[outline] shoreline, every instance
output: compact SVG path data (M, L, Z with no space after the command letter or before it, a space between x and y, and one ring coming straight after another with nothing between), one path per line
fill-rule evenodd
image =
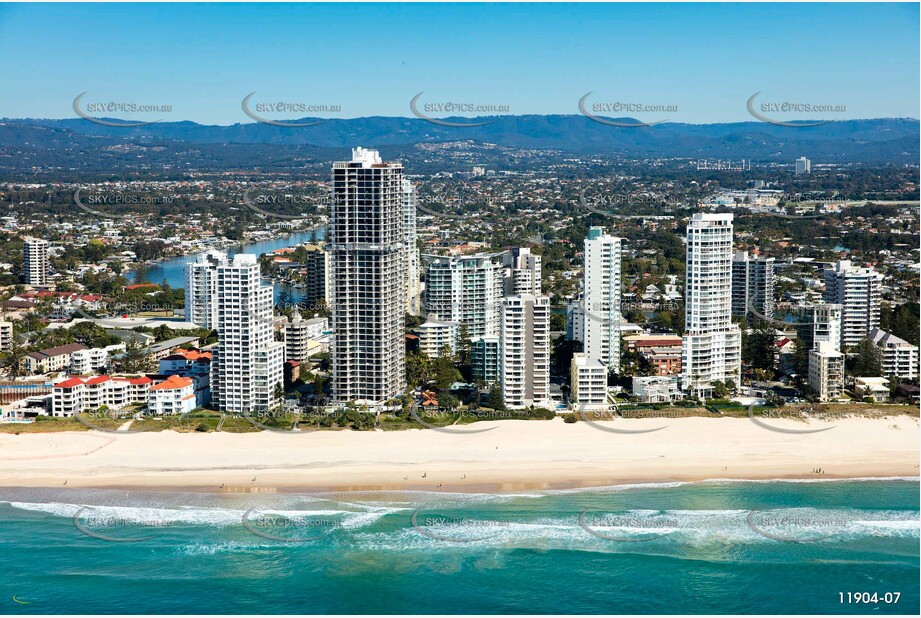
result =
M830 429L819 433L787 434L767 430L743 418L673 418L663 431L635 434L612 434L583 423L567 424L562 421L482 421L488 433L458 435L424 429L395 432L320 432L307 434L255 433L187 433L165 432L116 435L92 431L0 435L0 487L131 489L135 491L184 491L196 493L260 493L412 491L483 493L576 490L634 484L717 481L824 481L870 478L919 477L919 421L912 416L892 416L878 419L848 418L833 422L773 420L779 428ZM640 430L658 426L658 419L625 419L595 424ZM811 472L819 466L825 474Z

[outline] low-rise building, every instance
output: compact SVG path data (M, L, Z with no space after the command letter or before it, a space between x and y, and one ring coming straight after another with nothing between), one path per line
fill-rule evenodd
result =
M328 338L325 333L329 331L329 322L327 318L321 317L311 318L306 320L302 318L299 312L295 311L291 320L284 323L284 333L286 360L293 360L301 362L307 361L311 356L328 350Z
M876 344L882 351L882 372L884 376L895 377L912 380L919 377L919 348L892 334L877 328L872 328L867 337Z
M210 352L195 350L177 349L174 353L160 360L159 365L159 373L168 376L179 376L193 380L196 406L201 407L209 404L211 399L210 376L212 356Z
M70 366L72 354L80 350L87 350L86 346L77 343L73 343L45 349L27 354L24 358L24 364L27 371L31 374L36 374L47 373L64 369Z
M879 403L888 401L890 397L890 389L886 386L890 383L888 379L881 377L854 377L854 391L856 395L862 398L871 400L874 402Z
M0 320L0 351L5 351L9 350L12 344L14 335L12 322Z
M161 416L166 415L184 414L192 411L196 406L196 396L194 383L192 379L176 375L172 375L164 381L150 387L147 405L148 412L153 415Z
M106 369L109 365L110 354L116 352L123 352L127 349L124 343L100 348L92 348L75 351L71 356L69 367L70 373L79 375L97 373Z
M146 402L153 381L148 377L130 378L102 375L89 378L70 378L54 385L52 391L52 416L67 417L88 410L95 410L105 406L112 409L120 409L133 403Z
M683 397L678 385L678 376L633 376L633 390L632 395L639 401L645 403L663 403L680 400Z
M809 351L808 369L809 373L809 384L817 401L824 402L841 398L843 394L844 362L844 354L836 350L833 342L825 341L817 341L815 349Z
M573 407L581 410L607 406L607 386L608 370L606 365L597 359L590 358L586 353L575 353L572 358L570 372L570 397Z

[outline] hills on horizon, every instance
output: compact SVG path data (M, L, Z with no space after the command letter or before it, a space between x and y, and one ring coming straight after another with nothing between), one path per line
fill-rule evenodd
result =
M98 149L109 151L117 144L137 145L148 149L156 143L167 151L183 152L195 147L208 152L209 167L221 167L220 152L237 153L227 165L239 165L240 151L274 160L287 158L340 159L344 149L360 145L393 152L423 144L472 141L478 145L638 159L653 158L699 158L791 164L796 157L805 156L817 163L917 164L919 156L920 121L913 119L878 119L834 121L815 127L786 127L757 121L709 124L666 123L648 127L612 127L579 115L525 115L472 118L439 118L454 122L491 122L482 126L446 127L417 118L379 117L328 119L315 126L297 128L276 126L257 122L228 125L203 125L191 121L159 122L139 127L109 127L80 118L56 119L0 119L0 156L8 159L17 152L34 158L55 157L54 165L68 167L65 145L84 156ZM307 118L285 122L315 122L323 119Z

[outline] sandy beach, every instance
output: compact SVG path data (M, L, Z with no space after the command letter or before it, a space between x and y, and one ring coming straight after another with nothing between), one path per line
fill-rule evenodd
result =
M708 479L840 478L917 476L919 471L919 420L905 415L874 419L857 417L808 423L778 419L770 420L771 427L801 431L827 429L817 433L785 433L768 430L745 418L622 419L597 425L624 430L664 429L647 433L612 433L583 422L568 425L562 421L489 421L458 428L479 433L453 434L426 429L388 432L327 431L298 433L133 433L74 432L43 434L0 434L0 486L49 487L132 488L243 492L328 490L423 489L501 491L607 485L630 482L690 481ZM818 466L825 474L812 473Z

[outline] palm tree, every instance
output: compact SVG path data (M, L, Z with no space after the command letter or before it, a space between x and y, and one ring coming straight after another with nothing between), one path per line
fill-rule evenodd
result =
M0 368L4 369L10 377L14 378L19 377L24 374L24 359L26 355L26 349L20 344L14 335L11 341L8 349L0 353Z

